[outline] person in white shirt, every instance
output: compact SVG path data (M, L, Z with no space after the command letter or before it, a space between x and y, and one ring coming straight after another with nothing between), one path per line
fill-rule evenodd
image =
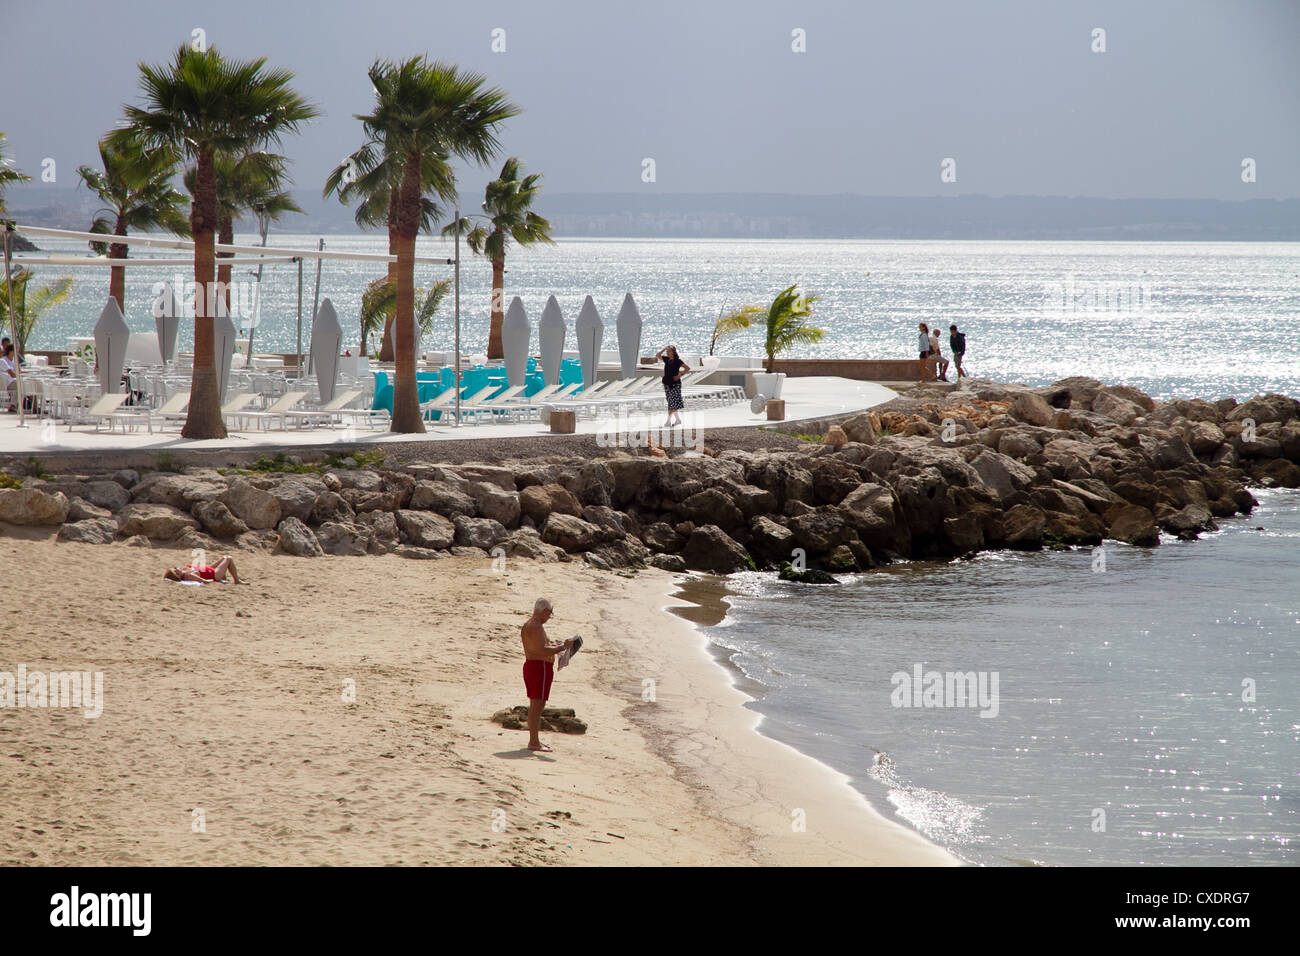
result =
M946 372L949 365L949 361L943 357L940 345L940 334L937 328L930 334L930 345L929 358L938 362L939 378L944 381L947 381Z
M4 346L3 353L0 357L0 379L3 379L9 404L8 412L16 412L17 375L15 365L13 344L9 343Z

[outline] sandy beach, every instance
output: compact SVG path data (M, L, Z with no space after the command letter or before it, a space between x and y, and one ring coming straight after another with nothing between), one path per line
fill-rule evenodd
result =
M103 673L103 713L89 720L80 709L0 709L0 824L4 865L674 865L823 864L954 865L955 858L875 811L839 774L754 730L758 720L691 624L668 612L676 576L653 570L631 575L592 570L580 562L545 564L511 558L502 572L475 558L328 557L316 560L238 552L237 565L253 584L191 587L161 581L162 570L189 557L177 550L71 544L32 534L0 540L5 653L0 671L97 671ZM552 638L583 634L586 644L572 666L559 672L550 704L574 709L590 728L583 736L547 734L553 755L528 753L525 731L505 730L487 719L498 709L524 703L518 629L539 594L553 600Z

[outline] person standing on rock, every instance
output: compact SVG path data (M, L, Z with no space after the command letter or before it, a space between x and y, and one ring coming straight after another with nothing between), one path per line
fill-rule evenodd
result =
M543 597L536 599L533 613L520 630L525 656L523 675L529 703L528 722L529 737L528 749L537 752L551 752L552 748L542 743L539 737L542 715L554 678L553 657L569 647L573 640L554 642L548 640L544 626L554 612L550 600Z
M668 416L663 427L669 427L681 424L680 411L685 408L681 392L681 375L692 370L679 358L676 346L669 344L656 354L656 359L664 362L664 371L662 381L667 400Z
M966 376L963 367L963 361L966 345L964 333L960 332L956 324L951 324L950 329L950 346L959 379Z
M930 341L928 325L924 322L920 322L918 327L919 329L919 339L920 377L919 381L924 381L927 364L929 359L930 345Z
M949 363L942 355L940 344L940 333L938 327L931 332L929 358L938 362L939 380L948 381L946 374Z

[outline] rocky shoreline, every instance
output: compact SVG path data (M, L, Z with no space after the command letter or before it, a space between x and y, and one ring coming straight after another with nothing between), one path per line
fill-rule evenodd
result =
M986 550L1098 545L1106 538L1155 547L1162 531L1188 540L1216 527L1215 519L1249 513L1256 503L1248 485L1300 487L1300 402L1275 393L1250 399L1156 401L1136 389L1076 376L1039 389L968 379L955 391L920 390L833 426L823 441L793 449L713 448L711 454L608 451L597 457L554 456L488 463L374 465L348 458L313 467L288 459L253 471L211 468L23 478L19 487L0 487L0 523L24 526L57 526L61 541L228 551L235 549L277 551L299 556L383 554L432 559L451 554L586 562L602 568L643 566L724 573L749 568L775 569L802 549L808 566L838 573L864 570L899 559L945 559Z

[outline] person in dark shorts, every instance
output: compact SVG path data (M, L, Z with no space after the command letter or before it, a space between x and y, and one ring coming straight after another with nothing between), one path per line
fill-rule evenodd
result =
M543 597L535 602L533 614L521 629L521 638L526 658L523 667L523 675L529 703L528 726L530 736L528 746L529 750L540 752L551 752L552 748L542 743L539 737L542 713L554 679L553 659L555 655L567 649L573 641L553 642L547 639L544 624L552 617L553 610L550 601Z
M966 347L965 334L959 331L956 324L951 324L950 329L950 348L957 371L958 379L966 376L963 367L963 358Z
M685 409L681 391L681 375L692 370L679 357L676 347L670 344L656 353L656 359L664 361L664 371L662 381L667 401L668 417L663 426L668 427L681 424L680 410Z

